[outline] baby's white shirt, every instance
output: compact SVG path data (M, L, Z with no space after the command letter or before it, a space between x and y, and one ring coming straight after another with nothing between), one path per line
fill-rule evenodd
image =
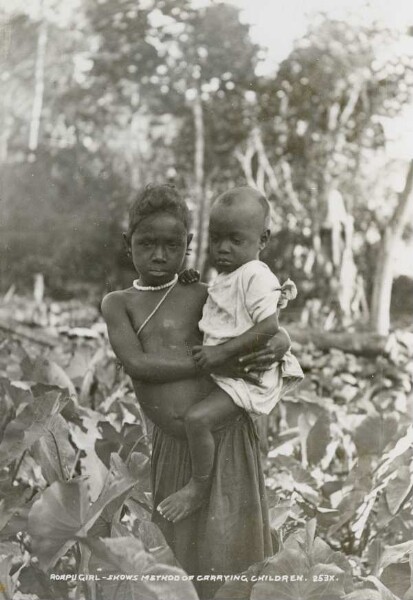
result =
M252 260L230 273L218 275L210 287L199 326L204 335L203 345L218 345L242 334L254 325L276 312L281 292L278 279L264 263L258 260ZM261 380L258 385L240 378L232 378L211 374L216 384L231 397L235 404L252 414L269 414L277 403L283 391L296 385L304 376L297 360L289 350L280 361L261 374Z
M266 264L258 260L252 260L230 273L222 273L218 275L208 290L208 297L203 309L203 314L198 326L204 335L204 345L218 345L240 335L275 312L281 294L279 281Z

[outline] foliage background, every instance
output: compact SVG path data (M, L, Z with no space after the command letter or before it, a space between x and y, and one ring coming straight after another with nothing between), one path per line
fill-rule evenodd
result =
M412 438L411 219L413 176L411 129L413 72L412 21L384 22L363 6L353 14L312 14L289 48L281 37L266 49L233 2L174 0L36 0L29 4L0 2L0 210L0 583L0 596L17 600L60 598L197 598L190 582L166 587L125 581L117 586L50 580L50 573L109 572L182 574L159 531L150 521L149 430L127 380L117 369L96 307L105 291L128 285L134 276L120 243L128 205L146 183L171 181L181 189L191 208L195 241L188 264L198 267L206 279L213 275L207 261L207 216L212 197L229 186L248 183L265 191L273 207L273 239L262 257L282 280L290 276L298 283L299 298L283 315L294 336L294 349L306 373L305 383L260 427L276 555L262 565L253 565L247 575L305 572L310 583L291 587L242 582L223 585L216 598L316 598L356 600L412 600ZM311 581L319 573L334 575L334 585ZM275 3L267 19L278 17Z

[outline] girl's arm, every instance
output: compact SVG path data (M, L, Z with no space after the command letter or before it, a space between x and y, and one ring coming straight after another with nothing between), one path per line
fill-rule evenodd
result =
M137 335L132 326L122 298L117 292L106 295L102 302L102 313L107 325L110 343L115 354L122 364L127 374L134 379L148 383L164 383L193 377L200 374L199 368L191 357L181 356L164 356L160 354L145 354Z
M251 370L256 372L265 371L273 364L282 360L285 354L291 347L291 340L289 334L284 328L280 327L279 331L266 343L264 348L250 354L241 357L237 359L247 373Z

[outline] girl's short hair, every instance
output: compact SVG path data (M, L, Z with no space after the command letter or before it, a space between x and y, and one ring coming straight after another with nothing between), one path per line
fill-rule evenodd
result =
M144 189L138 196L130 208L128 229L126 233L128 240L130 240L139 222L148 216L162 212L170 213L182 221L187 230L189 226L189 211L185 202L175 187L169 184L161 185L147 185Z

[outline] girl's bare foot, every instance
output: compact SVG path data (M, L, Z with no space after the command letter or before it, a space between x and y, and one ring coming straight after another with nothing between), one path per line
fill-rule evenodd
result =
M175 523L181 521L200 508L206 498L206 492L208 488L208 478L205 482L199 482L192 479L185 486L165 499L158 505L157 509L160 514L167 519Z

